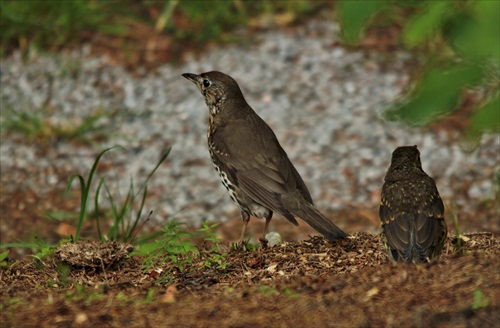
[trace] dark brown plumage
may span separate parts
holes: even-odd
[[[274,212],[279,213],[294,225],[298,225],[295,218],[299,217],[319,232],[331,240],[346,237],[345,233],[321,214],[314,206],[309,192],[301,177],[288,158],[270,127],[259,117],[247,103],[236,81],[228,75],[215,71],[197,75],[185,72],[182,76],[195,83],[202,94],[209,109],[208,146],[213,163],[232,200],[239,206],[244,224],[239,242],[243,242],[245,230],[251,216],[266,220],[264,235]]]
[[[438,257],[441,253],[447,233],[447,228],[444,218],[444,206],[439,194],[434,180],[423,171],[417,146],[398,147],[393,153],[391,163],[385,177],[385,181],[382,190],[382,197],[379,212],[382,228],[382,236],[392,261],[417,262],[426,262]]]

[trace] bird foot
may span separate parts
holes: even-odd
[[[245,239],[239,241],[235,244],[232,245],[234,245],[236,249],[242,250],[246,250],[247,240],[243,240]]]
[[[259,238],[260,244],[262,249],[267,249],[269,247],[269,243],[267,239],[265,238]]]

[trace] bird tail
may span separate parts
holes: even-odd
[[[421,258],[424,262],[426,257],[425,250],[419,246],[417,238],[417,230],[414,221],[414,213],[404,213],[395,216],[391,221],[383,225],[383,234],[385,235],[386,247],[390,250],[390,254],[395,262],[401,261],[408,262],[413,262],[417,263]]]
[[[300,218],[317,231],[323,235],[330,240],[335,241],[335,240],[347,237],[347,234],[340,229],[323,215],[311,204],[307,204],[307,206],[301,206],[297,209],[291,212],[293,215]]]
[[[443,220],[429,216],[423,213],[404,213],[406,214],[397,215],[394,220],[383,227],[384,232],[387,236],[388,245],[391,250],[392,257],[396,261],[401,260],[414,263],[425,262],[429,262],[431,259],[440,255],[445,239],[447,230]]]
[[[401,257],[407,262],[419,263],[420,262],[430,262],[429,254],[428,254],[430,250],[423,247],[419,243],[416,236],[417,232],[413,229],[409,231],[409,244],[406,248],[401,251]]]

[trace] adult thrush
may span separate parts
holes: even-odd
[[[392,155],[391,164],[386,174],[382,192],[379,214],[382,226],[382,238],[388,250],[390,259],[396,262],[400,261],[417,263],[429,261],[440,256],[447,233],[447,228],[444,218],[444,206],[439,194],[434,180],[423,171],[419,151],[416,146],[403,146],[395,149]]]
[[[208,145],[213,164],[230,196],[240,209],[243,226],[239,242],[243,242],[246,228],[251,216],[266,220],[262,241],[265,242],[265,236],[274,211],[278,213],[297,226],[296,216],[300,218],[316,230],[331,240],[347,237],[345,233],[321,214],[314,206],[311,196],[304,182],[278,141],[273,131],[254,111],[247,103],[236,81],[228,75],[215,71],[198,74],[189,73],[181,74],[187,79],[194,82],[204,97],[209,110]]]

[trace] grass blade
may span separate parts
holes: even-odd
[[[89,173],[86,184],[82,175],[72,175],[68,183],[66,191],[69,191],[71,185],[74,179],[78,178],[80,182],[81,196],[80,213],[77,228],[76,234],[73,241],[78,241],[80,236],[81,229],[84,221],[87,215],[87,205],[90,188],[94,175],[97,169],[98,164],[102,156],[109,151],[116,148],[123,150],[125,149],[120,146],[114,146],[104,150],[97,156]]]
[[[100,191],[104,182],[104,178],[101,178],[100,180],[96,191],[94,205],[95,203],[95,209],[96,221],[97,229],[99,240],[103,241],[103,236],[100,228],[99,213],[99,199]]]

